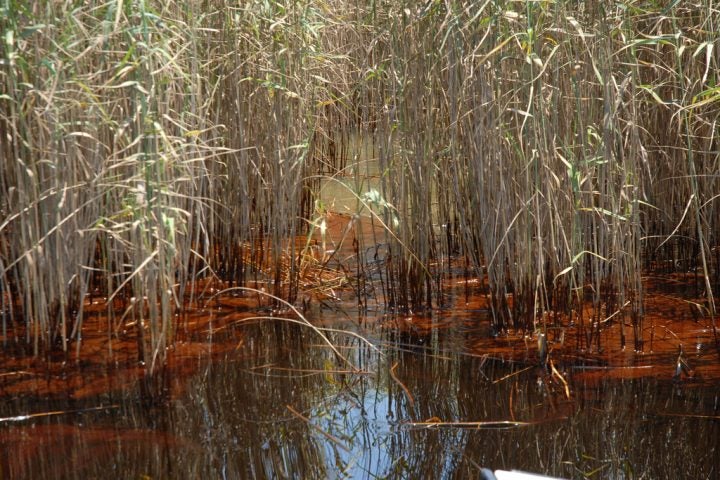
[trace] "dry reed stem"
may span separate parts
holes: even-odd
[[[86,295],[124,299],[127,308],[120,319],[108,301],[109,332],[127,320],[138,327],[140,360],[155,366],[173,337],[175,314],[193,297],[195,280],[213,274],[237,286],[264,272],[270,277],[274,294],[295,302],[301,289],[338,287],[344,277],[319,268],[294,245],[313,221],[322,180],[353,167],[355,186],[363,182],[360,153],[351,150],[352,138],[371,145],[380,176],[373,200],[362,205],[385,230],[374,242],[388,246],[379,280],[388,308],[412,312],[435,307],[443,301],[441,287],[450,256],[463,255],[488,282],[494,329],[544,330],[592,302],[591,318],[579,317],[580,329],[597,339],[598,320],[617,310],[622,342],[643,349],[644,313],[643,270],[667,264],[671,270],[697,271],[699,292],[715,328],[717,284],[720,280],[718,110],[717,6],[711,1],[675,2],[667,7],[622,2],[608,6],[544,2],[411,2],[368,5],[339,1],[264,2],[255,0],[238,5],[212,0],[206,7],[146,1],[72,6],[55,2],[42,7],[12,0],[2,7],[0,89],[0,285],[4,339],[20,324],[36,354],[43,348],[67,348],[81,339]],[[367,260],[358,254],[357,269]]]

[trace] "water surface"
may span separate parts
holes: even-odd
[[[4,478],[477,478],[480,467],[523,470],[570,478],[716,478],[720,469],[720,455],[717,451],[720,417],[718,381],[698,375],[673,379],[674,359],[668,355],[650,356],[652,361],[611,367],[597,360],[556,356],[551,368],[539,366],[533,340],[493,338],[488,329],[486,311],[458,297],[463,306],[419,316],[359,316],[356,311],[316,307],[307,314],[314,325],[335,326],[362,333],[368,342],[344,333],[326,333],[342,358],[312,328],[284,321],[243,321],[246,317],[267,311],[238,313],[230,301],[213,312],[213,327],[192,331],[177,346],[166,370],[146,379],[130,358],[93,366],[61,361],[42,378],[30,370],[3,375],[0,434]],[[694,370],[719,363],[714,349],[701,349],[685,357]]]

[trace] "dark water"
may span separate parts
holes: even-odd
[[[720,473],[720,390],[715,382],[675,381],[654,377],[609,380],[602,375],[586,376],[587,368],[558,363],[570,395],[560,379],[532,363],[493,359],[467,347],[487,333],[467,322],[436,328],[399,328],[394,320],[362,326],[348,319],[345,324],[365,333],[381,353],[357,338],[342,334],[328,334],[331,341],[359,371],[355,372],[316,333],[305,327],[284,322],[240,324],[215,336],[215,343],[238,345],[215,359],[199,358],[190,374],[171,370],[149,383],[73,401],[66,398],[3,397],[1,407],[2,478],[417,478],[477,478],[481,467],[524,470],[567,478],[717,478]],[[27,419],[13,418],[28,413],[53,413]]]

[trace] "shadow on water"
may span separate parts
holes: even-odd
[[[147,401],[147,390],[138,385],[70,401],[66,395],[4,398],[1,407],[2,478],[333,478],[478,478],[481,467],[523,470],[570,478],[714,478],[720,470],[718,386],[655,378],[617,379],[585,375],[586,369],[557,364],[569,386],[533,362],[501,360],[462,347],[475,344],[474,336],[486,337],[486,333],[473,328],[397,328],[408,319],[388,319],[360,328],[380,349],[381,354],[357,338],[342,334],[331,334],[331,340],[358,370],[353,370],[308,328],[283,322],[245,324],[224,330],[214,341],[235,346],[214,357],[196,357],[191,368],[167,370],[154,401]],[[19,417],[30,412],[43,412],[36,417]]]

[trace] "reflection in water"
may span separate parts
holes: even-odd
[[[655,379],[613,380],[575,378],[571,366],[566,371],[572,393],[569,400],[557,379],[538,366],[501,361],[463,349],[461,345],[473,344],[474,329],[407,329],[379,327],[372,335],[385,353],[381,356],[354,337],[337,334],[331,339],[361,371],[353,372],[313,333],[299,325],[268,322],[238,327],[217,341],[236,342],[242,337],[243,347],[227,352],[224,358],[203,361],[185,382],[185,388],[154,402],[144,401],[140,387],[112,399],[105,396],[76,401],[39,402],[22,397],[1,404],[3,418],[22,411],[87,410],[1,424],[0,437],[3,454],[2,478],[340,478],[478,478],[480,467],[526,470],[567,478],[677,478],[710,478],[717,475],[720,465],[716,444],[718,436],[718,389]],[[88,410],[101,404],[109,407],[103,410]]]

